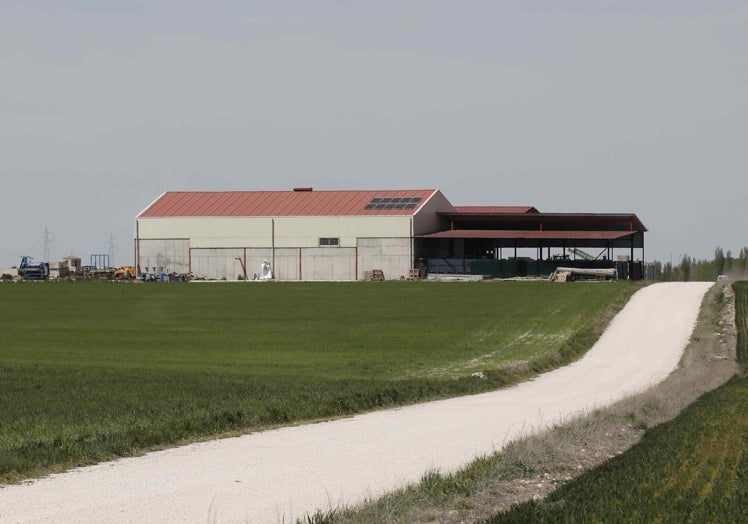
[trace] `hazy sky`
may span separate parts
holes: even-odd
[[[90,254],[114,252],[114,265],[133,261],[133,217],[166,190],[286,190],[298,185],[324,189],[440,189],[454,205],[532,205],[545,212],[632,212],[646,224],[645,258],[677,262],[684,252],[695,258],[711,258],[717,245],[736,254],[748,241],[748,8],[745,0],[599,1],[530,0],[454,1],[255,1],[0,0],[0,266],[17,265],[22,254],[43,259],[46,228],[52,261],[73,253],[88,261]]]

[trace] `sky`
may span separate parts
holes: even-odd
[[[644,259],[678,263],[682,255],[711,260],[717,246],[736,255],[748,240],[748,4],[743,0],[652,0],[330,1],[257,1],[0,0],[0,268],[19,264],[21,255],[58,260],[68,255],[112,254],[112,266],[133,263],[134,217],[166,190],[289,190],[300,185],[317,189],[439,189],[453,205],[529,205],[545,212],[635,213],[646,227]]]

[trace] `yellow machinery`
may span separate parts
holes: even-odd
[[[115,270],[113,275],[114,279],[135,279],[135,268],[131,266],[121,266]]]

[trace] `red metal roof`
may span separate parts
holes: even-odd
[[[139,214],[137,218],[168,217],[232,217],[309,216],[355,216],[384,215],[407,216],[415,214],[438,190],[408,190],[312,191],[305,187],[305,190],[289,191],[228,191],[210,192],[206,191],[166,192]],[[415,204],[413,208],[395,209],[378,209],[370,204],[375,199],[410,199],[409,204]]]
[[[417,238],[441,238],[448,239],[452,238],[481,239],[525,239],[538,240],[542,239],[551,240],[613,240],[626,237],[634,233],[630,231],[549,231],[527,230],[449,230],[420,236]]]
[[[513,214],[538,213],[538,210],[532,206],[454,206],[455,210],[458,214]]]

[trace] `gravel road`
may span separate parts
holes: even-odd
[[[660,283],[641,289],[615,318],[596,345],[578,362],[542,375],[529,382],[505,390],[371,413],[336,421],[273,430],[245,436],[201,443],[83,468],[20,485],[0,487],[0,523],[160,522],[196,522],[287,523],[317,509],[329,509],[342,502],[350,504],[418,480],[427,470],[454,471],[476,457],[498,450],[511,440],[641,390],[662,380],[676,367],[694,326],[702,298],[712,283]]]

